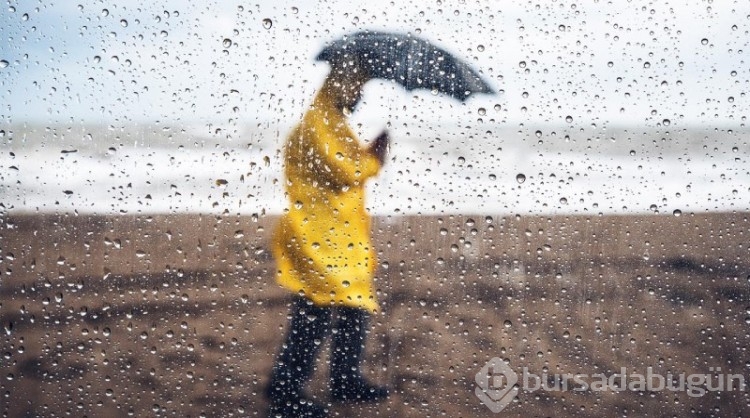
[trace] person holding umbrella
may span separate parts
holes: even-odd
[[[286,190],[290,204],[274,232],[273,254],[277,262],[277,283],[296,294],[285,342],[274,366],[266,394],[270,402],[269,417],[326,417],[325,406],[303,398],[303,387],[313,373],[315,360],[323,340],[333,331],[330,369],[330,395],[333,402],[370,402],[385,399],[389,390],[365,381],[360,370],[369,315],[377,311],[378,305],[371,285],[377,265],[376,254],[370,239],[370,218],[365,208],[364,187],[367,180],[377,175],[385,162],[390,139],[385,130],[367,147],[362,146],[346,122],[346,117],[360,101],[364,84],[372,78],[383,78],[397,81],[408,89],[421,88],[437,89],[463,100],[473,92],[490,92],[489,87],[467,66],[433,45],[413,36],[375,32],[360,32],[333,43],[319,54],[318,59],[330,62],[331,70],[301,122],[288,137],[284,151]]]

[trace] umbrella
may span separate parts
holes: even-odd
[[[378,78],[392,80],[402,85],[408,90],[423,88],[440,92],[462,101],[466,100],[471,93],[494,93],[493,89],[468,64],[446,51],[425,40],[410,34],[391,33],[371,31],[362,31],[345,36],[341,39],[335,41],[321,51],[316,59],[333,63],[351,63],[357,66],[371,78]]]

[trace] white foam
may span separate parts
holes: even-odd
[[[487,213],[491,214],[630,213],[664,212],[749,211],[750,174],[742,151],[743,143],[733,136],[709,139],[694,135],[656,145],[643,140],[606,140],[583,136],[569,142],[557,137],[512,134],[505,132],[473,133],[474,139],[464,141],[465,129],[444,127],[431,137],[401,138],[396,130],[390,159],[380,176],[368,185],[368,206],[374,215]],[[83,147],[72,153],[61,153],[65,147],[48,140],[44,147],[14,144],[13,151],[0,153],[2,202],[6,210],[28,212],[131,213],[281,213],[286,205],[283,189],[280,134],[260,144],[227,143],[220,145],[197,142],[185,147],[170,142],[146,146],[136,143],[119,146],[115,152]],[[526,181],[520,184],[516,178],[519,173],[525,174]]]

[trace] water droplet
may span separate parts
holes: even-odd
[[[481,45],[481,44],[477,46],[477,50],[480,52],[483,52],[485,49],[484,45]]]
[[[512,324],[510,320],[505,320],[504,322],[504,326],[505,328],[509,328],[513,325]]]
[[[706,38],[704,38],[701,40],[701,44],[703,45],[707,45],[709,42],[710,41]]]
[[[344,280],[343,282],[342,280],[342,285],[345,289],[346,288],[350,286],[350,282],[348,280]]]
[[[522,173],[518,173],[516,177],[516,181],[520,184],[525,182],[526,180],[526,176]]]
[[[501,105],[497,104],[495,105],[494,106],[494,110],[496,111],[500,111],[501,109]]]
[[[671,123],[672,122],[668,119],[664,119],[662,122],[663,125],[665,126],[669,126]]]
[[[681,216],[682,212],[680,211],[682,210],[676,209],[673,211],[673,215],[676,217],[677,217]]]
[[[486,115],[486,109],[484,108],[480,108],[478,109],[478,113],[481,117],[482,116]]]
[[[224,48],[229,48],[232,44],[232,40],[228,38],[225,38],[222,43]]]
[[[573,121],[573,117],[569,115],[565,117],[567,118],[565,119],[567,123],[572,123]]]
[[[228,181],[224,179],[217,179],[215,182],[215,183],[218,187],[222,187],[227,185],[228,183]]]
[[[105,9],[102,10],[101,15],[105,17],[109,15],[109,10],[105,8]]]
[[[562,198],[561,197],[559,201],[560,203],[561,204],[566,205],[568,202],[567,198],[563,197]]]
[[[122,27],[127,27],[128,25],[128,21],[126,19],[122,19],[121,18],[120,23]]]
[[[522,68],[526,68],[526,62],[524,61],[520,61],[519,63],[519,67]]]
[[[272,27],[273,23],[271,19],[267,18],[264,18],[262,22],[264,28],[268,30],[269,29]]]
[[[9,66],[9,62],[5,60],[0,60],[0,68],[5,68]]]
[[[535,132],[535,136],[539,138],[542,136],[542,131],[538,130],[536,131]]]

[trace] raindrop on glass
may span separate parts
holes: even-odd
[[[516,181],[520,184],[525,182],[526,180],[526,176],[522,173],[518,173],[516,177]]]
[[[273,23],[271,19],[267,18],[264,18],[262,22],[263,26],[265,29],[269,29],[272,27]]]

